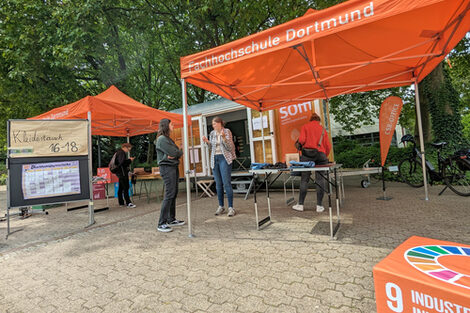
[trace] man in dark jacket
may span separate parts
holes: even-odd
[[[129,166],[135,158],[133,157],[127,158],[127,153],[129,153],[133,146],[129,143],[123,143],[120,149],[116,151],[115,166],[116,164],[117,170],[116,174],[119,178],[118,201],[120,206],[124,206],[124,198],[127,207],[132,208],[137,207],[131,201],[129,195]]]

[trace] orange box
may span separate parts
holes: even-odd
[[[413,236],[400,245],[389,255],[375,266],[373,270],[377,308],[378,313],[466,313],[470,313],[470,245],[461,244]]]
[[[115,174],[111,173],[110,169],[106,167],[107,168],[98,168],[97,171],[97,176],[101,177],[105,179],[106,179],[106,183],[114,183],[119,181],[118,177]]]

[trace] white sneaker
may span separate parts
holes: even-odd
[[[157,227],[157,229],[158,231],[163,232],[169,232],[173,231],[171,227],[170,226],[166,224],[163,224]]]
[[[126,206],[129,208],[136,208],[136,205],[132,203],[130,203]]]
[[[293,206],[292,209],[298,211],[304,211],[304,205],[298,204],[297,204]]]
[[[217,216],[221,214],[225,211],[225,208],[221,206],[219,206],[216,211],[215,214]]]
[[[235,215],[235,211],[234,208],[230,207],[228,209],[228,215],[226,216],[231,217],[233,217]]]
[[[325,209],[323,206],[319,205],[317,205],[316,208],[316,212],[320,213],[324,211]]]

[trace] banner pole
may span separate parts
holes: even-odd
[[[418,126],[418,130],[420,143],[421,157],[423,175],[423,179],[425,194],[425,201],[429,201],[428,193],[427,178],[425,154],[424,143],[424,139],[422,125],[421,112],[420,107],[419,92],[417,79],[415,77],[415,92],[416,110]]]
[[[100,141],[101,136],[97,136],[97,149],[98,147],[97,155],[98,161],[97,159],[97,164],[98,168],[101,168],[101,139]]]
[[[382,184],[383,196],[381,197],[375,198],[378,200],[383,200],[387,201],[392,199],[391,197],[387,197],[386,194],[385,176],[384,171],[385,173],[385,168],[386,167],[382,166]]]
[[[385,180],[384,173],[384,166],[382,166],[382,175],[383,191],[383,195],[385,199],[386,196],[385,194],[386,192]]]
[[[7,169],[7,218],[7,233],[6,238],[7,240],[10,234],[10,204],[11,206],[10,193],[11,190],[10,185],[10,167],[9,165],[10,151],[8,148],[7,151],[6,165]],[[10,147],[10,121],[8,121],[7,124],[7,147]]]
[[[188,235],[190,238],[195,236],[192,232],[191,211],[191,201],[190,170],[189,147],[188,132],[187,99],[186,81],[183,79],[181,79],[182,94],[183,114],[183,121],[184,123],[183,128],[184,160],[184,170],[186,186],[187,204],[188,229]]]
[[[91,139],[92,134],[91,125],[91,113],[89,110],[87,114],[88,126],[88,164],[89,170],[88,168],[89,176],[89,189],[90,195],[88,207],[89,209],[89,224],[86,226],[88,227],[94,224],[95,223],[94,216],[93,190],[92,175],[92,143]]]

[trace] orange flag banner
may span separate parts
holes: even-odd
[[[381,161],[381,165],[384,166],[385,162],[389,149],[398,119],[402,109],[403,103],[401,98],[394,96],[390,96],[382,103],[379,116],[380,139]]]

